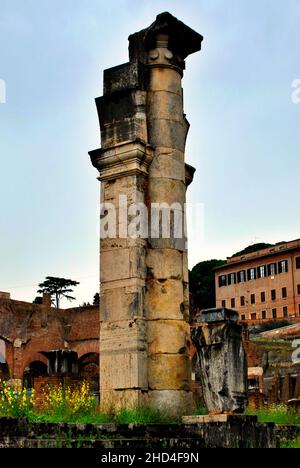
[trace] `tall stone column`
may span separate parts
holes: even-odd
[[[192,406],[191,375],[189,352],[190,336],[187,249],[187,241],[184,230],[185,218],[186,189],[191,180],[189,176],[193,175],[193,170],[185,165],[185,144],[189,126],[184,114],[183,107],[182,75],[184,66],[183,57],[178,56],[174,34],[171,28],[157,28],[157,32],[153,32],[153,42],[154,48],[149,51],[148,60],[149,73],[148,110],[149,143],[154,147],[154,155],[149,171],[149,199],[152,204],[166,204],[166,210],[161,212],[160,221],[169,214],[171,230],[164,233],[162,224],[159,238],[155,237],[153,231],[150,236],[146,259],[148,270],[146,298],[146,314],[148,321],[148,373],[150,402],[153,406],[167,409],[172,412],[189,414]],[[154,215],[152,208],[152,225],[155,224]]]
[[[190,339],[187,249],[184,214],[187,187],[192,180],[194,169],[185,164],[184,151],[189,126],[183,111],[183,95],[181,82],[185,65],[185,57],[201,49],[202,37],[168,13],[162,13],[149,28],[129,37],[130,62],[104,72],[104,96],[97,101],[101,130],[102,148],[90,153],[93,165],[100,171],[101,191],[101,202],[112,204],[116,209],[118,224],[114,238],[101,239],[101,292],[100,309],[101,321],[100,344],[100,397],[103,404],[143,405],[147,404],[169,410],[177,414],[188,414],[192,404],[190,363],[188,350]],[[134,214],[131,210],[124,215],[124,195],[128,204],[141,203],[148,207],[150,226],[148,232],[131,238],[124,226],[131,221]],[[108,223],[109,207],[104,207],[102,215],[102,229]]]

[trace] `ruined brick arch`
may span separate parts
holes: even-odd
[[[89,382],[90,386],[90,390],[95,394],[99,394],[99,352],[91,352],[82,355],[78,361],[79,366],[78,371],[79,369],[79,376],[83,379]]]
[[[6,364],[8,363],[0,363],[0,380],[8,380],[10,377],[10,370],[8,365]]]
[[[29,368],[31,363],[36,362],[40,362],[46,365],[47,367],[48,363],[48,359],[46,357],[39,353],[34,353],[30,355],[30,356],[25,362],[25,363],[23,366],[23,374],[27,371],[25,370]]]
[[[75,347],[74,345],[73,350],[77,352],[78,356],[78,359],[80,359],[85,355],[89,354],[94,353],[99,355],[99,342],[95,341],[96,342],[86,342],[78,343]]]
[[[28,362],[24,369],[23,374],[23,386],[27,388],[33,388],[34,386],[34,382],[37,377],[45,376],[47,374],[48,366],[48,360],[42,356],[38,354],[32,356],[32,361]]]
[[[7,362],[7,353],[6,348],[7,340],[0,336],[0,379],[7,380],[10,378],[10,368]]]

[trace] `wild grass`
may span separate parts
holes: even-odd
[[[248,415],[257,416],[259,422],[264,423],[272,422],[279,425],[300,425],[300,414],[295,411],[289,409],[284,405],[273,405],[268,407],[255,410],[247,410],[246,413]]]
[[[110,408],[106,411],[101,411],[95,398],[90,395],[89,385],[85,382],[76,387],[62,386],[52,388],[47,386],[42,397],[37,398],[34,391],[29,392],[25,389],[15,388],[9,384],[0,381],[0,416],[26,418],[32,422],[74,423],[85,424],[105,424],[109,423],[122,424],[171,424],[180,423],[179,419],[171,415],[166,411],[159,410],[148,407],[138,409],[134,408]],[[256,410],[247,410],[246,414],[258,417],[259,422],[264,423],[272,422],[279,425],[300,425],[300,414],[284,405],[275,405]],[[199,407],[195,410],[194,415],[207,415],[207,408]]]
[[[4,382],[0,383],[0,416],[26,418],[31,422],[69,423],[86,424],[105,424],[109,423],[122,424],[172,424],[180,421],[166,412],[147,407],[139,409],[131,408],[110,408],[106,411],[100,411],[98,404],[95,398],[90,395],[90,390],[89,385],[85,382],[76,388],[68,386],[46,387],[43,393],[42,397],[37,398],[34,391],[29,392],[25,389],[18,389]]]
[[[289,449],[299,449],[300,447],[300,439],[294,439],[296,440],[289,441],[283,440],[285,441],[281,441],[280,446],[280,448]]]

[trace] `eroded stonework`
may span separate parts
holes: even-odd
[[[203,311],[197,319],[198,325],[193,328],[192,337],[197,350],[200,368],[204,399],[207,408],[210,414],[234,413],[242,414],[247,407],[248,377],[247,357],[244,349],[242,331],[242,325],[238,323],[239,316],[237,312],[226,309],[213,309]]]

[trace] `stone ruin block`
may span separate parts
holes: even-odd
[[[198,355],[205,403],[210,414],[242,414],[247,406],[248,377],[247,372],[248,368],[246,354],[243,346],[242,333],[242,327],[238,322],[238,313],[232,310],[226,309],[210,309],[202,311],[201,315],[197,319],[196,324],[192,332],[192,339],[196,347]]]

